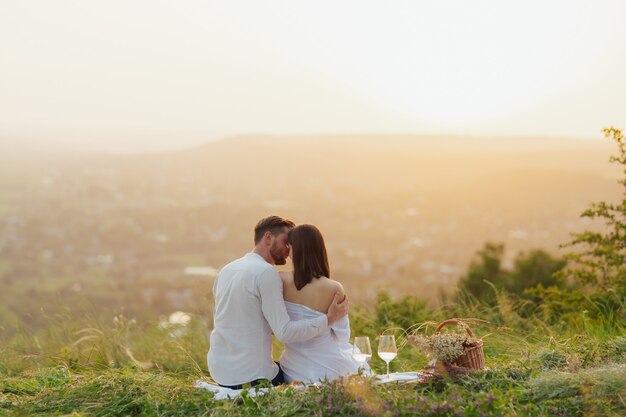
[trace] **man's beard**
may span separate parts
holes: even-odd
[[[283,251],[281,250],[277,247],[274,247],[270,248],[270,255],[274,261],[275,265],[285,265],[286,263],[286,258],[283,254]]]

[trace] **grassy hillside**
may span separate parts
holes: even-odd
[[[585,317],[587,312],[580,312],[581,327],[548,324],[537,319],[526,320],[517,315],[511,299],[500,295],[498,305],[457,305],[433,311],[413,297],[394,302],[383,294],[372,308],[355,307],[352,313],[353,335],[369,335],[376,350],[376,336],[403,323],[422,323],[422,334],[430,334],[439,319],[463,312],[482,318],[471,327],[484,340],[488,371],[452,378],[437,378],[425,384],[375,386],[370,380],[356,377],[301,391],[285,387],[259,398],[244,398],[233,401],[216,401],[211,393],[192,387],[196,379],[210,380],[205,365],[208,327],[195,316],[187,325],[138,323],[120,316],[78,330],[79,324],[62,317],[50,318],[47,334],[36,335],[20,333],[2,339],[0,361],[0,415],[150,416],[197,415],[347,415],[508,416],[521,415],[544,416],[622,415],[626,410],[626,338],[623,323],[597,321]],[[403,331],[396,330],[400,348],[398,358],[391,363],[392,371],[417,370],[426,364],[427,356],[404,343]],[[376,371],[383,372],[384,363],[375,354],[371,364]]]

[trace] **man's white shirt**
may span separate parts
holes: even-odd
[[[272,332],[281,342],[288,343],[308,340],[320,334],[328,328],[327,317],[323,315],[314,319],[295,321],[291,321],[286,309],[283,297],[282,281],[276,269],[256,253],[251,252],[227,265],[219,272],[213,287],[213,293],[215,300],[214,325],[210,338],[210,348],[208,354],[208,366],[212,378],[221,385],[238,385],[262,378],[272,380],[278,373],[278,368],[272,359]]]

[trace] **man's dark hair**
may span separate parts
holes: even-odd
[[[309,283],[315,278],[325,277],[330,278],[329,263],[323,237],[318,228],[312,225],[305,224],[297,227],[290,231],[288,235],[288,240],[291,246],[292,252],[292,258],[294,269],[294,282],[297,289],[299,290]]]
[[[254,239],[255,245],[259,243],[263,237],[266,232],[269,231],[275,236],[279,234],[284,231],[284,228],[292,229],[295,227],[295,223],[287,219],[277,216],[270,216],[260,220],[255,227],[254,232]]]

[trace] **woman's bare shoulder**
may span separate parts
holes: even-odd
[[[326,291],[334,296],[335,293],[338,293],[340,295],[340,299],[342,299],[345,292],[342,284],[338,281],[327,278],[325,278],[324,281],[324,286]]]

